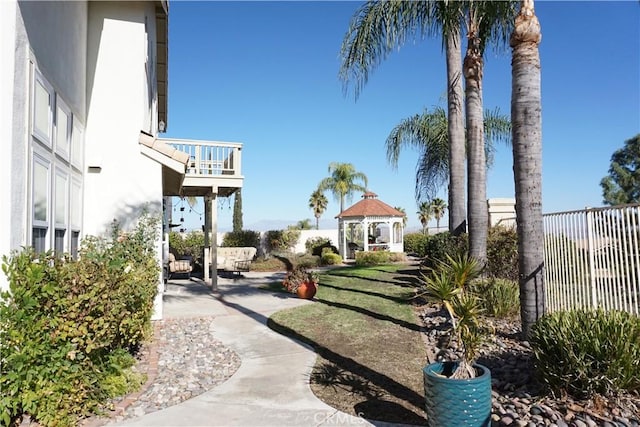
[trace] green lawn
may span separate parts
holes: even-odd
[[[426,362],[426,351],[413,299],[416,267],[404,265],[349,267],[331,270],[321,275],[319,288],[312,304],[275,313],[269,320],[269,326],[278,331],[312,345],[319,356],[312,375],[312,389],[317,396],[333,407],[352,414],[389,422],[413,424],[424,424],[422,368]]]

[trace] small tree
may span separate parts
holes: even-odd
[[[311,224],[311,220],[307,219],[303,219],[303,220],[298,221],[295,226],[291,227],[292,228],[302,230],[309,230],[312,228]]]
[[[242,202],[241,189],[238,189],[235,195],[234,201],[233,220],[233,232],[239,232],[243,229],[242,211]]]
[[[366,192],[368,181],[367,177],[364,173],[356,171],[355,167],[350,163],[345,163],[333,162],[329,164],[328,170],[331,176],[325,178],[319,183],[318,190],[323,192],[329,190],[340,203],[340,212],[344,211],[344,204],[345,198],[350,199],[353,193],[357,191]]]
[[[600,184],[603,190],[603,203],[610,205],[614,205],[636,203],[640,203],[640,133],[634,137],[626,141],[624,147],[614,152],[611,158],[611,164],[609,170],[609,175],[603,178]]]
[[[427,234],[428,224],[432,217],[433,213],[431,204],[427,203],[428,202],[424,202],[420,204],[418,212],[417,211],[419,221],[421,222],[423,230],[423,234]]]
[[[436,220],[438,230],[440,226],[440,221],[444,214],[447,208],[447,204],[443,199],[439,198],[434,198],[430,204],[431,210],[434,217]]]
[[[309,206],[312,210],[316,219],[316,229],[319,229],[319,220],[322,215],[325,211],[328,205],[328,201],[326,197],[320,189],[316,189],[311,195],[309,201]]]

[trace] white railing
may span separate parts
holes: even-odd
[[[242,144],[238,143],[211,141],[179,140],[178,139],[164,139],[162,140],[175,148],[186,153],[190,156],[189,162],[187,166],[187,175],[205,176],[220,175],[241,175],[241,162]]]
[[[561,310],[579,308],[601,308],[607,310],[623,310],[640,316],[640,205],[626,205],[617,207],[597,208],[549,214],[544,214],[545,246],[545,283],[547,311],[551,312]]]

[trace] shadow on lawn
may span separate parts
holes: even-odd
[[[316,383],[334,388],[340,387],[367,400],[354,404],[355,413],[364,418],[394,423],[425,425],[425,418],[417,413],[395,402],[384,400],[384,395],[389,395],[396,399],[406,402],[410,405],[421,410],[424,404],[424,397],[420,394],[389,377],[325,347],[313,340],[269,318],[266,323],[270,328],[279,333],[312,346],[317,354],[331,364],[324,364],[312,374],[311,380]]]
[[[320,303],[335,307],[354,311],[374,318],[379,320],[388,321],[410,330],[419,332],[423,330],[422,327],[416,324],[378,313],[361,307],[322,299],[318,298],[313,299]]]
[[[352,288],[341,286],[337,286],[325,283],[320,283],[320,286],[334,289],[342,291],[346,291],[350,292],[359,293],[376,297],[387,299],[401,304],[410,302],[414,297],[413,296],[406,298],[390,296],[385,294],[372,291],[367,291],[359,289]]]
[[[383,269],[370,269],[388,274],[399,274],[402,276],[396,276],[389,280],[386,279],[374,278],[362,275],[353,274],[348,268],[331,271],[333,272],[327,273],[332,276],[361,279],[373,282],[386,283],[403,287],[415,287],[417,283],[419,283],[417,270],[415,269],[399,270],[395,272],[390,272]]]

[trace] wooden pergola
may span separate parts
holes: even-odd
[[[365,251],[388,250],[392,252],[403,252],[403,225],[404,213],[377,199],[377,195],[372,192],[365,192],[360,201],[345,210],[335,217],[339,220],[339,250],[343,259],[354,259],[356,251]]]

